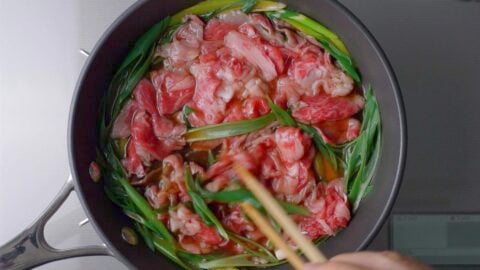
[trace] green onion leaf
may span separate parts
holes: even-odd
[[[146,244],[151,248],[153,247],[160,252],[181,266],[186,269],[191,269],[181,261],[176,255],[176,244],[174,239],[163,223],[158,220],[156,213],[151,207],[144,197],[129,183],[126,177],[126,173],[121,163],[115,153],[113,139],[109,139],[101,150],[102,152],[105,169],[105,191],[108,197],[124,211],[133,220],[138,232],[141,234]]]
[[[272,11],[281,9],[285,7],[284,4],[272,1],[262,0],[209,0],[203,1],[195,5],[181,11],[173,16],[171,21],[170,26],[176,25],[181,23],[182,19],[185,15],[192,14],[200,15],[203,19],[208,20],[221,13],[226,11],[235,10],[240,10],[244,12],[244,13],[266,11]]]
[[[182,110],[182,117],[188,129],[189,128],[191,127],[190,121],[189,123],[188,116],[195,111],[194,110],[194,109],[187,105],[185,105]]]
[[[373,94],[373,90],[370,86],[365,95],[365,107],[363,113],[363,121],[360,135],[353,144],[348,145],[344,150],[345,164],[346,164],[345,173],[345,186],[348,198],[352,206],[352,211],[356,211],[361,201],[371,189],[371,183],[380,154],[381,146],[381,133],[380,116],[376,99]]]
[[[261,258],[266,260],[269,262],[274,262],[278,261],[274,254],[271,253],[267,248],[260,244],[252,240],[232,232],[228,232],[231,240],[238,244],[242,246],[245,251],[253,256]],[[250,247],[254,247],[256,249],[254,249]]]
[[[322,154],[326,156],[332,165],[333,169],[336,170],[338,169],[337,157],[334,149],[324,142],[322,138],[318,133],[316,129],[312,127],[302,123],[297,123],[289,113],[278,106],[272,102],[270,98],[268,98],[268,102],[271,109],[273,113],[276,117],[279,122],[284,125],[296,127],[297,126],[303,131],[312,137],[317,148]]]
[[[155,249],[152,232],[147,228],[143,225],[137,222],[135,224],[136,231],[137,230],[144,240],[145,243],[150,250],[154,251]]]
[[[208,150],[208,166],[212,166],[217,160],[217,159],[213,153],[212,150]]]
[[[195,211],[202,219],[207,225],[214,226],[218,232],[224,239],[229,240],[229,237],[227,233],[220,222],[208,207],[208,206],[200,195],[196,192],[195,187],[191,173],[190,167],[187,165],[185,168],[185,183],[187,192],[190,196],[192,200],[193,207]]]
[[[120,177],[119,182],[123,187],[129,198],[138,208],[140,212],[148,221],[162,237],[169,242],[172,243],[174,242],[174,238],[169,232],[163,223],[158,220],[155,211],[151,207],[143,196],[134,188],[130,184],[126,179]]]
[[[109,120],[112,122],[117,116],[127,100],[129,99],[134,88],[148,70],[152,62],[155,49],[155,44],[159,38],[166,30],[170,21],[170,17],[166,17],[147,31],[146,33],[141,36],[120,66],[113,78],[106,96],[105,97],[105,108],[110,108]]]
[[[261,205],[256,199],[250,191],[242,187],[234,190],[226,190],[215,192],[211,192],[203,189],[199,190],[201,193],[202,197],[213,201],[225,203],[249,202],[255,207],[260,209]]]
[[[182,110],[183,115],[186,117],[187,117],[192,113],[194,112],[194,109],[187,105],[185,105]]]
[[[275,12],[269,13],[271,17],[280,18],[287,18],[291,20],[295,21],[301,24],[305,27],[307,27],[313,30],[322,35],[327,39],[340,50],[343,54],[350,55],[345,45],[342,41],[336,34],[326,27],[318,22],[298,12],[291,10],[286,9],[280,10]]]
[[[261,12],[272,11],[281,10],[285,8],[287,6],[283,3],[277,2],[275,1],[261,0],[257,2],[252,11],[253,12]]]
[[[295,127],[296,125],[296,123],[292,116],[286,111],[282,109],[282,108],[278,106],[268,97],[268,103],[271,110],[275,115],[277,119],[282,125]]]
[[[169,25],[175,25],[181,23],[184,16],[191,14],[201,15],[206,14],[211,14],[207,19],[215,14],[224,10],[227,8],[235,8],[233,7],[240,8],[245,2],[241,0],[208,0],[206,1],[202,1],[197,4],[187,8],[179,12],[173,16],[171,21]]]
[[[222,258],[214,260],[209,260],[205,262],[201,262],[197,265],[201,268],[206,269],[214,269],[230,267],[268,267],[277,265],[282,263],[285,261],[277,261],[272,263],[260,264],[252,260],[253,255],[247,254],[239,254],[241,255],[236,255]]]
[[[134,46],[122,63],[118,69],[118,72],[122,71],[123,69],[132,64],[136,60],[144,57],[145,53],[149,52],[151,48],[165,31],[170,21],[170,17],[168,16],[157,23],[146,32],[136,41]]]
[[[177,253],[180,258],[182,258],[184,262],[192,266],[192,268],[197,269],[201,268],[199,265],[200,263],[212,260],[215,260],[223,258],[226,256],[224,252],[205,254],[194,254],[186,251],[180,250],[179,249]]]
[[[186,134],[186,138],[187,142],[192,142],[208,140],[223,138],[240,135],[248,133],[264,128],[275,120],[275,115],[271,113],[257,118],[233,122],[211,125],[204,126],[188,130]]]
[[[324,168],[322,158],[322,156],[318,151],[315,155],[313,162],[313,166],[315,171],[317,175],[320,180],[324,180]]]
[[[262,205],[250,191],[243,187],[238,188],[233,190],[224,190],[216,192],[211,192],[206,190],[201,187],[199,181],[195,181],[194,185],[197,192],[204,198],[214,201],[224,203],[231,203],[248,202],[252,204],[255,208],[261,209]],[[288,214],[296,214],[306,216],[310,215],[310,212],[304,207],[291,203],[283,201],[277,200],[278,202],[287,213]]]
[[[248,13],[253,9],[257,2],[256,0],[245,0],[245,3],[240,9],[242,12],[247,14]]]
[[[171,260],[176,263],[180,266],[185,269],[190,269],[192,268],[188,266],[177,256],[176,251],[176,246],[161,238],[156,235],[153,235],[153,242],[156,249],[161,253]]]
[[[277,201],[280,205],[287,213],[288,214],[296,214],[304,216],[309,216],[310,214],[310,213],[307,208],[304,207],[293,203],[277,200]]]
[[[312,29],[310,25],[298,18],[301,18],[296,16],[286,17],[288,16],[282,17],[282,15],[290,13],[283,13],[280,11],[273,12],[267,12],[267,16],[271,18],[280,18],[291,25],[298,30],[302,32],[307,35],[311,36],[317,40],[325,50],[331,54],[333,58],[337,60],[341,68],[357,82],[361,82],[360,76],[356,70],[352,60],[347,52],[342,51],[342,49],[336,46],[332,41],[325,37],[321,30],[317,29]]]
[[[313,127],[302,123],[298,123],[299,128],[310,136],[313,140],[319,152],[328,159],[334,170],[337,170],[338,168],[337,156],[336,156],[335,152],[329,145],[324,142],[322,138],[319,134],[317,130]]]

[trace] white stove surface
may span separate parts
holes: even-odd
[[[40,1],[22,0],[0,0],[0,97],[0,245],[8,241],[30,224],[47,206],[59,190],[69,175],[67,151],[67,128],[70,100],[85,57],[78,52],[80,48],[90,51],[101,35],[117,16],[132,4],[135,0],[44,0]],[[46,238],[54,247],[65,248],[102,243],[89,223],[79,228],[78,223],[86,218],[74,192],[46,227]],[[46,270],[63,269],[127,269],[120,262],[110,257],[85,257],[66,260],[45,265],[38,268]]]

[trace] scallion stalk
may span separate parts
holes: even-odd
[[[229,240],[229,237],[226,231],[220,222],[208,207],[208,206],[199,193],[197,192],[195,184],[193,182],[193,176],[192,178],[190,167],[187,165],[185,169],[185,184],[187,192],[190,196],[192,200],[193,207],[195,211],[207,225],[213,226],[217,231],[225,240]]]
[[[340,50],[340,51],[349,56],[350,54],[347,49],[345,45],[340,38],[336,34],[326,27],[318,22],[298,12],[292,10],[286,9],[282,9],[284,10],[279,10],[271,13],[270,15],[273,17],[280,18],[284,19],[287,18],[313,30],[325,37],[327,39]]]
[[[241,254],[237,255],[211,260],[206,260],[208,261],[198,263],[198,266],[203,269],[216,269],[230,267],[268,267],[277,265],[282,263],[285,261],[279,261],[271,263],[260,264],[252,260],[253,256],[250,254]]]
[[[289,14],[281,11],[275,11],[265,13],[271,18],[279,18],[283,20],[291,25],[298,30],[316,39],[326,51],[330,53],[332,57],[336,59],[341,68],[357,82],[361,82],[360,76],[356,70],[352,60],[347,52],[343,51],[344,46],[342,42],[338,48],[333,41],[329,39],[323,34],[327,33],[321,28],[310,28],[314,26],[309,23],[310,21],[305,22],[302,18],[308,18],[305,16],[301,17],[297,16],[282,16],[285,14]],[[340,39],[335,43],[339,43]]]
[[[243,187],[238,188],[233,190],[224,190],[216,192],[211,192],[206,190],[201,187],[199,181],[195,181],[196,190],[203,198],[214,201],[224,203],[233,203],[248,202],[252,204],[255,208],[262,208],[262,206],[256,198],[250,191]],[[291,203],[279,200],[276,200],[288,214],[296,214],[306,216],[310,215],[310,212],[305,207],[301,206]]]
[[[275,116],[271,113],[257,118],[233,122],[212,125],[208,125],[188,130],[186,134],[186,138],[187,142],[193,142],[209,140],[217,139],[235,136],[245,134],[264,128],[275,120]]]
[[[268,99],[268,103],[271,110],[275,115],[278,121],[282,124],[286,126],[290,126],[295,127],[297,126],[296,122],[293,118],[288,112],[284,110],[273,102],[269,97]]]
[[[249,13],[251,11],[255,12],[270,11],[279,10],[284,8],[285,4],[273,1],[261,0],[208,0],[206,1],[202,1],[195,5],[181,11],[174,15],[170,23],[171,26],[181,23],[184,16],[190,14],[196,14],[208,19],[222,12],[233,10],[241,10],[245,13]]]
[[[344,150],[345,162],[346,166],[345,173],[345,186],[347,195],[349,200],[352,205],[352,211],[356,211],[361,201],[370,189],[374,171],[380,155],[381,141],[381,131],[380,116],[377,102],[371,87],[365,92],[365,106],[363,114],[363,121],[360,135],[353,144],[348,145]]]

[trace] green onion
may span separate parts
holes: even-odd
[[[270,98],[268,98],[268,102],[273,114],[274,114],[279,122],[284,125],[289,126],[298,127],[304,132],[311,136],[318,150],[324,155],[325,155],[331,164],[334,170],[338,170],[337,157],[334,150],[329,145],[324,142],[322,138],[318,133],[316,129],[311,126],[301,123],[297,123],[291,115],[286,111],[272,102]]]
[[[284,4],[272,1],[258,0],[208,0],[206,1],[202,1],[195,5],[181,11],[173,16],[170,25],[172,26],[178,24],[180,24],[184,16],[190,14],[195,14],[201,16],[207,20],[220,13],[231,10],[242,10],[245,14],[251,11],[255,12],[266,11],[278,10],[283,8],[286,6]]]
[[[136,229],[140,234],[144,240],[145,243],[150,250],[154,251],[155,249],[155,247],[153,239],[153,235],[151,231],[146,227],[143,225],[139,223],[134,223]]]
[[[345,162],[346,166],[345,173],[345,185],[348,198],[352,206],[352,211],[356,211],[361,201],[371,189],[371,182],[373,178],[374,171],[380,155],[381,141],[381,135],[380,116],[376,99],[373,94],[373,90],[370,86],[365,95],[365,106],[363,114],[363,121],[360,136],[356,139],[354,144],[348,145],[344,150]]]
[[[267,249],[267,248],[262,245],[261,245],[256,242],[245,237],[239,235],[232,232],[228,232],[231,240],[238,244],[242,246],[245,251],[253,256],[261,258],[266,260],[269,262],[274,262],[279,260]],[[250,248],[251,246],[255,247],[257,250]]]
[[[312,19],[302,14],[292,10],[285,9],[283,10],[279,10],[275,12],[269,13],[272,17],[285,19],[287,18],[293,21],[297,22],[305,27],[315,30],[319,34],[323,35],[327,39],[343,53],[347,55],[350,55],[345,45],[339,37],[333,32],[323,25]]]
[[[271,110],[275,115],[277,119],[282,125],[291,126],[295,127],[296,125],[296,123],[292,116],[286,111],[282,109],[282,108],[278,106],[268,97],[268,103]]]
[[[146,223],[150,224],[150,226],[166,240],[173,244],[174,239],[165,226],[165,225],[158,220],[155,212],[150,206],[143,196],[136,191],[125,179],[120,179],[120,183],[124,188],[126,193],[129,198],[135,205],[146,220]]]
[[[322,138],[319,134],[317,130],[313,127],[302,123],[298,123],[299,128],[310,136],[313,140],[319,152],[326,157],[332,166],[333,169],[337,171],[338,167],[337,157],[334,150],[327,144],[324,142]]]
[[[320,180],[325,180],[323,179],[324,173],[324,171],[322,157],[320,153],[318,151],[315,155],[313,162],[314,167],[313,165],[315,171],[317,175]]]
[[[286,7],[287,6],[283,3],[278,2],[274,1],[262,0],[261,1],[257,1],[257,4],[253,7],[252,12],[262,12],[271,11],[280,10]]]
[[[107,162],[104,156],[103,150],[108,143],[109,140],[111,140],[110,135],[112,125],[107,125],[107,97],[110,96],[108,92],[101,100],[101,105],[98,119],[99,125],[99,141],[98,146],[96,150],[96,161],[103,167],[107,168]],[[112,124],[115,120],[111,120]]]
[[[130,98],[132,90],[148,70],[150,67],[153,57],[155,49],[155,43],[166,30],[170,21],[170,17],[166,17],[147,31],[146,33],[141,36],[135,44],[133,49],[129,53],[118,69],[110,85],[106,98],[106,108],[110,108],[110,120],[113,122],[128,98]]]
[[[194,109],[187,105],[185,105],[182,110],[182,112],[184,116],[184,117],[188,117],[190,114],[194,112]]]
[[[279,200],[277,200],[277,201],[287,214],[296,214],[304,216],[309,216],[310,214],[309,210],[306,208],[302,206],[296,204],[283,201]]]
[[[232,203],[247,202],[251,203],[254,207],[259,209],[263,207],[256,198],[250,191],[243,187],[238,188],[233,190],[226,190],[215,192],[211,192],[206,190],[201,187],[199,181],[195,181],[194,185],[197,192],[204,198],[214,201],[224,203]],[[283,201],[277,200],[284,210],[289,214],[296,214],[305,216],[309,216],[310,212],[304,207],[291,203]]]
[[[331,54],[333,58],[337,60],[341,68],[357,82],[361,81],[360,77],[356,70],[352,60],[348,53],[343,52],[340,48],[336,47],[330,40],[323,35],[319,29],[314,29],[310,28],[311,25],[307,24],[301,20],[297,17],[282,17],[283,12],[278,11],[273,12],[267,12],[267,16],[271,18],[280,18],[288,23],[298,30],[302,32],[307,35],[311,36],[317,40],[321,44],[323,48]]]
[[[356,82],[360,82],[360,77],[355,68],[352,59],[347,55],[346,55],[334,46],[320,34],[309,28],[305,27],[301,24],[296,21],[289,19],[283,19],[287,22],[299,30],[310,36],[314,37],[322,46],[327,51],[337,60],[343,70],[353,78]]]
[[[198,263],[198,267],[205,269],[215,269],[229,267],[269,267],[284,263],[284,261],[277,261],[272,263],[260,264],[252,261],[252,255],[248,254],[239,254],[241,255],[236,255],[213,260],[209,260],[205,262]]]
[[[190,129],[191,125],[188,119],[188,116],[195,111],[194,110],[194,109],[187,105],[185,105],[182,109],[182,118],[186,125],[188,129],[189,127]]]
[[[102,152],[103,157],[101,158],[105,173],[105,191],[110,200],[123,209],[124,212],[135,221],[135,226],[144,239],[145,243],[151,248],[153,246],[160,252],[186,269],[190,269],[176,256],[176,244],[174,239],[163,223],[158,220],[156,213],[142,195],[133,187],[130,184],[126,178],[126,173],[116,155],[114,149],[114,142],[111,138],[103,147]]]
[[[220,12],[228,8],[240,8],[247,1],[237,0],[209,0],[203,1],[197,4],[187,8],[179,12],[173,16],[170,24],[171,25],[181,24],[183,17],[189,14],[193,14],[200,15],[212,13],[213,14]]]
[[[165,31],[167,27],[170,22],[170,17],[168,16],[153,26],[146,32],[136,41],[132,50],[131,50],[118,69],[117,73],[120,72],[137,60],[144,57],[146,52],[150,51],[151,48]]]
[[[245,120],[212,125],[203,126],[198,128],[190,129],[186,134],[186,138],[187,142],[193,142],[223,138],[240,135],[252,132],[263,128],[275,120],[275,116],[271,113],[254,119]]]
[[[185,168],[185,183],[187,192],[190,196],[192,200],[193,207],[195,211],[207,225],[214,226],[218,232],[224,239],[229,240],[229,237],[227,233],[220,222],[216,217],[211,211],[203,199],[200,195],[195,189],[195,187],[191,173],[190,167],[187,165]]]
[[[224,203],[235,203],[247,201],[251,203],[255,207],[260,209],[261,205],[256,199],[251,192],[246,189],[242,187],[234,190],[227,190],[215,192],[212,192],[202,189],[201,192],[202,197],[206,198],[213,201]]]
[[[116,139],[114,145],[115,146],[114,148],[116,155],[120,157],[124,157],[126,154],[126,147],[129,140],[128,138],[119,138],[121,139]]]
[[[161,253],[171,260],[176,263],[180,266],[185,269],[191,269],[193,268],[188,266],[185,262],[181,260],[177,254],[176,245],[173,245],[167,241],[161,238],[156,235],[153,235],[153,243],[156,249]]]
[[[208,150],[208,166],[212,166],[216,161],[217,159],[213,153],[212,150]]]
[[[137,206],[141,213],[155,229],[162,237],[172,243],[174,242],[174,239],[167,229],[164,224],[159,221],[155,212],[151,207],[143,196],[134,188],[130,184],[125,178],[121,178],[120,183],[124,188],[126,193],[132,202]]]
[[[321,236],[321,237],[315,240],[314,243],[317,246],[323,243],[329,239],[331,237],[329,236]]]
[[[257,0],[245,0],[245,3],[240,9],[242,12],[247,14],[248,13],[253,10],[253,9],[257,2]]]
[[[207,254],[195,254],[182,250],[178,250],[177,254],[186,264],[190,265],[194,269],[198,269],[202,268],[199,265],[200,263],[223,258],[228,255],[224,252],[219,252]]]

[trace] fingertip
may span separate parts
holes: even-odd
[[[395,261],[399,261],[405,258],[399,253],[395,251],[388,250],[386,251],[382,251],[380,254],[389,259]]]
[[[331,261],[331,260],[325,263],[313,263],[305,264],[302,270],[365,270],[369,268],[366,268],[360,267],[350,263],[345,262]]]
[[[330,257],[330,261],[343,261],[347,260],[353,256],[355,256],[360,252],[352,252],[350,253],[342,253],[335,256],[331,258]]]
[[[321,265],[320,263],[307,263],[306,265],[305,263],[302,269],[303,270],[316,270],[320,269]]]

